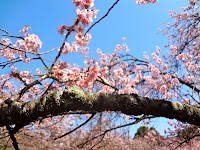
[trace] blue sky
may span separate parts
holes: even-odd
[[[121,0],[104,20],[95,26],[91,31],[92,37],[90,45],[89,57],[99,59],[95,49],[100,48],[105,53],[110,53],[114,52],[116,44],[123,44],[122,37],[126,37],[126,41],[130,50],[132,55],[141,59],[145,50],[149,55],[154,52],[156,46],[160,46],[162,51],[162,45],[167,44],[167,37],[165,37],[161,34],[156,35],[159,27],[164,28],[162,24],[164,22],[170,22],[169,10],[174,10],[181,11],[181,7],[188,6],[188,0],[160,0],[154,4],[136,5],[134,0]],[[57,27],[62,24],[71,25],[76,16],[75,6],[72,4],[72,0],[33,0],[35,1],[27,0],[0,0],[0,27],[8,31],[14,35],[20,35],[19,30],[21,30],[26,24],[32,28],[31,33],[38,35],[43,43],[42,48],[39,52],[50,50],[56,47],[60,47],[65,37],[58,34]],[[109,8],[115,1],[113,0],[95,0],[95,8],[100,10],[96,20],[105,14]],[[81,65],[83,65],[84,56],[76,55],[67,55],[62,59],[66,60],[72,64],[75,63]],[[155,119],[154,126],[162,133],[163,133],[161,129],[166,126],[166,119]],[[31,69],[39,67],[37,63],[32,63],[30,68],[28,64],[20,67],[22,67]],[[53,58],[54,54],[46,56],[50,59]],[[134,132],[141,124],[135,126]],[[70,37],[69,42],[73,40],[73,37]],[[0,76],[2,74],[1,70]]]

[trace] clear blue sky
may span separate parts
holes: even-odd
[[[159,27],[164,28],[163,24],[161,23],[169,21],[169,10],[174,10],[181,11],[181,8],[188,5],[188,0],[160,0],[154,4],[136,5],[134,0],[121,0],[104,20],[95,26],[91,31],[92,37],[90,45],[89,56],[97,59],[98,57],[95,49],[100,48],[105,53],[110,53],[114,52],[115,46],[118,44],[122,44],[122,37],[126,37],[126,41],[133,56],[140,58],[142,58],[144,50],[148,55],[155,51],[155,47],[160,45],[161,49],[163,45],[167,44],[167,38],[162,36],[162,34],[156,35]],[[25,24],[32,27],[31,33],[38,35],[43,43],[41,51],[46,51],[61,46],[64,36],[60,36],[57,31],[57,27],[62,24],[71,25],[71,24],[75,18],[76,14],[75,6],[72,4],[72,0],[33,0],[35,1],[27,0],[0,0],[0,27],[8,31],[14,35],[20,35],[19,30],[21,30]],[[116,0],[95,0],[95,8],[100,10],[96,20],[105,14],[109,8]],[[84,57],[79,55],[68,55],[62,58],[73,64],[74,63],[81,65],[83,64]],[[162,133],[163,133],[161,129],[166,126],[166,119],[156,119],[154,126]],[[37,68],[38,64],[31,64],[31,66]],[[134,127],[134,131],[142,124],[140,124]],[[53,58],[54,54],[52,54],[47,58]],[[25,65],[24,68],[31,68]],[[3,72],[1,70],[0,76]]]

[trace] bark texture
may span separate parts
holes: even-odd
[[[176,119],[182,122],[186,122],[195,125],[200,125],[200,109],[190,105],[179,103],[156,99],[152,99],[144,97],[139,96],[134,94],[129,95],[123,94],[111,95],[113,94],[98,93],[86,92],[75,86],[70,87],[66,87],[64,91],[54,91],[48,94],[41,99],[28,102],[12,102],[10,106],[6,105],[0,107],[0,126],[11,125],[15,124],[19,126],[27,125],[41,117],[45,118],[49,115],[55,116],[60,114],[64,114],[67,112],[79,110],[86,111],[100,112],[105,111],[112,111],[121,112],[127,115],[141,115],[143,114],[148,115],[152,115],[158,117],[164,117],[172,119]]]

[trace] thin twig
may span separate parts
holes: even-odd
[[[70,131],[58,137],[54,138],[54,140],[56,140],[65,136],[75,131],[86,124],[87,123],[94,117],[95,113],[91,115],[90,118],[89,118],[83,123],[77,127]]]
[[[11,46],[6,45],[0,42],[0,45],[5,46],[6,46],[11,49],[19,51],[26,53],[29,53],[34,55],[38,57],[39,57],[39,58],[42,62],[47,69],[48,67],[44,61],[43,62],[43,57],[42,57],[37,53],[32,52],[23,50],[24,49],[15,48]]]
[[[85,35],[98,23],[107,16],[108,16],[109,13],[119,1],[120,0],[117,0],[109,9],[105,15],[93,24],[92,24],[88,30],[86,31]]]
[[[119,91],[119,88],[115,87],[116,86],[111,85],[106,82],[99,76],[98,77],[102,80],[96,79],[96,81],[97,81],[112,88],[116,90],[117,91]]]
[[[77,147],[83,148],[84,145],[88,143],[88,142],[93,140],[99,137],[100,136],[105,136],[106,133],[111,131],[114,130],[128,126],[139,123],[141,121],[147,118],[148,118],[150,117],[146,117],[145,115],[141,117],[136,119],[136,121],[132,122],[131,123],[119,126],[106,130],[102,133],[98,135],[97,135],[91,139],[86,141],[87,142],[77,145]]]
[[[54,61],[51,66],[50,70],[48,71],[51,71],[52,70],[54,66],[61,54],[66,42],[68,37],[71,33],[73,30],[74,32],[74,28],[79,22],[78,18],[72,27],[71,25],[71,27],[69,31],[68,31],[63,42],[61,48],[60,46],[60,50]]]
[[[5,36],[12,37],[22,39],[24,40],[24,38],[19,36],[16,36],[8,34],[9,35],[3,35],[1,36]]]
[[[5,32],[5,33],[9,34],[9,32],[5,30],[0,28],[0,30]]]
[[[39,55],[46,54],[53,51],[57,49],[58,49],[60,48],[55,48],[53,49],[45,52],[39,53],[38,52]]]

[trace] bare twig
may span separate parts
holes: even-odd
[[[48,67],[41,56],[37,53],[32,52],[23,50],[24,49],[15,48],[11,46],[6,45],[0,42],[0,45],[5,46],[6,46],[11,49],[19,51],[26,53],[29,53],[34,55],[38,57],[39,57],[39,58],[47,69]]]
[[[10,37],[19,38],[24,40],[24,37],[18,36],[16,36],[8,34],[9,35],[3,35],[1,36],[6,36]]]
[[[87,32],[88,33],[93,27],[107,16],[108,16],[109,13],[119,1],[120,0],[117,0],[109,9],[105,15],[96,22],[90,26],[90,28],[86,31],[85,36]]]
[[[77,147],[82,148],[83,148],[83,146],[87,144],[89,142],[101,136],[103,136],[104,137],[106,133],[111,131],[114,130],[128,126],[139,123],[141,121],[147,118],[151,118],[152,117],[148,117],[144,115],[144,116],[141,117],[136,119],[136,121],[132,122],[131,123],[119,126],[106,130],[102,133],[97,135],[91,139],[88,140],[84,143],[77,145]]]
[[[14,100],[16,101],[19,100],[25,92],[33,86],[37,84],[42,84],[40,82],[48,78],[48,75],[45,75],[40,78],[29,84],[24,88],[21,90],[17,97],[18,98]]]
[[[106,82],[99,76],[98,77],[102,80],[96,79],[96,81],[97,81],[112,88],[116,90],[117,91],[119,91],[119,88],[116,87],[111,85]]]
[[[177,142],[179,143],[177,147],[173,148],[176,149],[185,143],[189,143],[188,142],[196,137],[199,137],[200,135],[200,134],[195,134],[197,135],[193,135],[193,136],[186,139],[182,142]],[[176,141],[175,140],[175,142],[176,142]]]
[[[55,48],[53,49],[45,52],[39,53],[38,52],[39,55],[46,54],[53,51],[57,49],[58,49],[60,48]]]
[[[9,32],[5,30],[0,28],[0,30],[5,32],[5,33],[9,34]]]
[[[89,118],[83,123],[77,127],[70,131],[58,137],[54,138],[54,140],[56,140],[65,136],[75,131],[86,124],[87,123],[94,117],[95,113],[91,115],[90,118]]]

